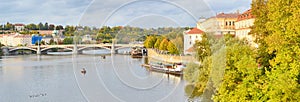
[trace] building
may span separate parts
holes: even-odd
[[[91,35],[87,34],[88,35],[84,35],[82,38],[82,42],[91,42],[92,40],[92,39]]]
[[[185,31],[184,33],[183,31],[184,39],[184,53],[185,55],[190,54],[194,54],[195,51],[194,50],[193,46],[197,40],[200,41],[202,40],[202,36],[204,32],[204,31],[201,30],[197,28],[193,28],[193,29]]]
[[[238,16],[238,18],[236,22],[235,28],[236,32],[236,37],[240,39],[244,39],[248,41],[250,42],[248,43],[255,45],[253,46],[257,46],[254,44],[254,37],[251,35],[249,35],[250,30],[251,32],[251,28],[254,24],[255,18],[252,14],[251,11],[251,9],[248,10]]]
[[[197,23],[197,28],[200,29],[204,30],[205,32],[214,34],[216,35],[231,34],[235,35],[235,23],[237,20],[239,13],[240,12],[235,12],[237,13],[222,13],[218,14],[215,16],[209,18],[205,20],[199,20]]]
[[[54,42],[54,39],[52,35],[45,35],[44,37],[43,35],[42,41],[44,41],[46,45],[49,45],[51,42],[52,39]]]
[[[0,36],[1,45],[2,44],[6,46],[17,46],[21,45],[24,46],[31,45],[31,35],[25,35],[17,33],[15,34],[4,34]]]
[[[17,31],[21,31],[25,30],[25,25],[23,24],[14,24],[14,30]]]

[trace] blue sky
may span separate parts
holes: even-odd
[[[199,17],[209,17],[214,15],[220,12],[236,12],[238,9],[242,12],[250,8],[251,0],[42,0],[1,0],[0,7],[0,23],[4,24],[6,22],[30,24],[31,23],[47,22],[51,24],[62,25],[82,25],[95,26],[97,27],[105,25],[114,26],[119,25],[123,26],[127,25],[145,27],[172,26],[194,26]]]

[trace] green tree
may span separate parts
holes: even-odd
[[[146,41],[145,39],[144,46],[147,48],[154,48],[154,45],[157,39],[156,36],[147,36]]]
[[[215,101],[227,102],[236,101],[263,101],[265,97],[261,88],[264,81],[262,81],[263,77],[259,76],[262,74],[260,72],[261,70],[257,68],[257,62],[256,64],[255,54],[251,48],[250,46],[245,43],[234,38],[229,38],[226,42],[226,65],[225,72],[222,84],[221,85],[218,90],[218,92],[214,98]]]
[[[265,38],[265,41],[268,46],[267,53],[275,53],[274,59],[269,60],[271,68],[271,71],[266,72],[270,83],[273,84],[266,84],[267,88],[270,89],[267,95],[270,101],[300,101],[300,85],[299,81],[300,71],[300,41],[300,27],[299,29],[300,24],[296,21],[299,21],[300,7],[299,9],[300,4],[299,0],[288,0],[290,1],[282,0],[268,0],[267,6],[269,10],[267,14],[268,18],[270,21],[266,23],[266,28],[271,32],[270,35]]]
[[[300,31],[299,17],[300,12],[299,8],[300,4],[299,0],[258,0],[253,0],[252,9],[253,7],[254,12],[253,14],[257,17],[255,21],[255,25],[251,33],[256,36],[256,41],[259,45],[257,55],[253,52],[256,51],[245,45],[244,42],[236,42],[235,40],[231,40],[226,46],[227,51],[226,70],[223,82],[215,97],[215,101],[295,101],[299,101],[300,97],[300,54],[299,35]],[[258,56],[258,60],[254,58]],[[259,67],[261,63],[263,66]]]
[[[43,30],[44,26],[41,22],[38,24],[38,29],[41,30]]]
[[[207,36],[208,35],[204,33],[202,36],[202,40],[200,41],[196,41],[195,46],[194,44],[194,48],[196,48],[196,52],[198,59],[198,60],[203,61],[205,57],[209,56],[211,55],[211,51],[210,46],[211,46]]]
[[[49,44],[51,45],[55,45],[56,44],[53,38],[51,40],[50,38]]]
[[[179,52],[177,48],[172,42],[168,42],[167,50],[168,50],[170,54],[179,54]]]
[[[63,40],[63,44],[73,44],[73,38],[68,37]]]
[[[254,23],[254,27],[253,25],[251,32],[249,33],[253,35],[254,37],[255,35],[255,41],[259,46],[258,51],[257,62],[261,64],[261,65],[269,70],[270,64],[269,65],[269,60],[273,59],[274,55],[273,53],[268,53],[267,50],[268,46],[265,41],[264,39],[270,34],[270,32],[267,28],[266,23],[270,21],[268,17],[269,8],[267,6],[267,0],[252,0],[251,8],[252,10],[252,14],[256,17]]]
[[[154,48],[159,49],[160,44],[162,41],[162,37],[157,37],[157,39],[154,45]]]
[[[49,26],[49,30],[54,30],[55,26],[56,25],[50,24]]]
[[[181,35],[176,35],[178,36],[174,39],[170,40],[172,43],[173,41],[173,43],[178,49],[179,53],[182,53],[183,51],[184,44],[182,43],[184,43],[183,40],[183,34],[179,34]]]
[[[47,22],[44,24],[43,30],[49,30],[49,26]]]

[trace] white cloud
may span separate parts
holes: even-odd
[[[158,16],[166,18],[170,18],[178,22],[182,26],[194,26],[198,18],[202,16],[207,17],[213,16],[217,12],[232,12],[238,9],[242,12],[250,7],[251,0],[170,0],[166,1],[158,0],[139,0],[128,5],[124,5],[133,1],[131,0],[48,0],[44,1],[36,0],[24,0],[20,1],[10,0],[2,0],[2,3],[0,5],[0,23],[6,23],[7,21],[15,23],[34,23],[45,22],[57,24],[68,25],[75,25],[82,24],[80,25],[100,26],[105,23],[103,22],[109,17],[108,22],[104,25],[124,25],[136,17],[148,17],[143,23],[157,22]],[[111,17],[108,16],[116,9],[119,9],[115,14]],[[150,19],[147,15],[158,15],[154,17],[156,19]],[[122,6],[123,4],[123,8],[118,8]]]

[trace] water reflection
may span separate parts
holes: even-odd
[[[83,55],[65,56],[47,56],[43,55],[39,56],[33,55],[28,55],[24,56],[14,56],[4,57],[0,62],[0,101],[2,102],[45,101],[57,102],[58,101],[68,102],[101,101],[106,101],[113,102],[123,100],[121,101],[138,102],[142,101],[145,102],[161,101],[174,102],[182,102],[187,100],[187,98],[184,91],[185,81],[180,77],[175,76],[162,73],[152,72],[146,68],[141,66],[145,61],[145,59],[133,59],[129,56],[121,55],[106,56],[103,60],[100,55],[98,56]],[[83,76],[81,72],[82,68],[86,69],[87,73]]]

